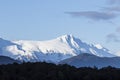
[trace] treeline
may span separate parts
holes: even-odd
[[[111,67],[110,66],[105,68],[99,69],[95,68],[97,67],[92,68],[88,67],[77,68],[64,64],[66,65],[57,65],[50,63],[40,62],[42,63],[39,62],[35,63],[29,63],[17,64],[17,63],[6,65],[0,65],[0,80],[120,80],[120,69]]]

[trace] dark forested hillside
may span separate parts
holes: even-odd
[[[0,56],[0,65],[5,64],[12,64],[16,62],[17,63],[22,63],[20,61],[12,59],[12,58],[5,56]]]
[[[79,68],[72,67],[65,64],[66,65],[57,65],[49,63],[41,62],[43,63],[29,63],[17,64],[17,63],[6,65],[0,65],[0,80],[120,80],[120,69],[115,68],[111,67],[101,68],[103,69],[97,69],[96,67],[92,68],[87,67]]]

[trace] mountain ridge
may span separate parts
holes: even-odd
[[[95,66],[99,68],[110,66],[118,68],[120,68],[120,64],[119,60],[120,62],[120,57],[99,57],[91,54],[85,53],[81,53],[83,54],[80,54],[71,58],[66,59],[58,63],[61,64],[66,64],[77,67],[77,68],[82,67],[95,67]]]

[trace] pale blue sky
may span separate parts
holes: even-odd
[[[120,9],[118,5],[119,0],[114,0],[114,3],[109,1],[113,1],[113,0],[0,0],[0,37],[10,40],[47,40],[52,39],[65,34],[72,34],[77,37],[78,37],[86,42],[91,43],[99,43],[103,45],[113,51],[117,51],[120,50],[120,42],[119,38],[120,34],[120,27],[119,23],[120,19],[119,14]]]

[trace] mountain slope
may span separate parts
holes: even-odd
[[[88,53],[93,54],[100,57],[112,57],[114,56],[110,51],[103,47],[99,45],[86,44],[86,43],[81,41],[79,38],[75,38],[74,36],[70,35],[66,35],[59,37],[55,39],[46,41],[28,41],[24,40],[14,41],[9,41],[1,39],[0,42],[1,46],[0,44],[0,48],[1,54],[0,55],[8,56],[12,58],[20,60],[36,62],[36,61],[40,61],[55,62],[55,63],[60,61],[71,57],[76,56],[82,53]]]
[[[11,64],[15,62],[17,63],[21,63],[20,62],[11,58],[4,56],[0,56],[0,65],[3,64]]]
[[[115,67],[120,68],[120,57],[99,57],[91,54],[83,53],[85,54],[81,54],[77,56],[75,56],[71,58],[61,61],[60,64],[67,64],[77,67],[77,68],[82,67],[94,67],[95,66],[99,68],[110,66],[111,66]]]

